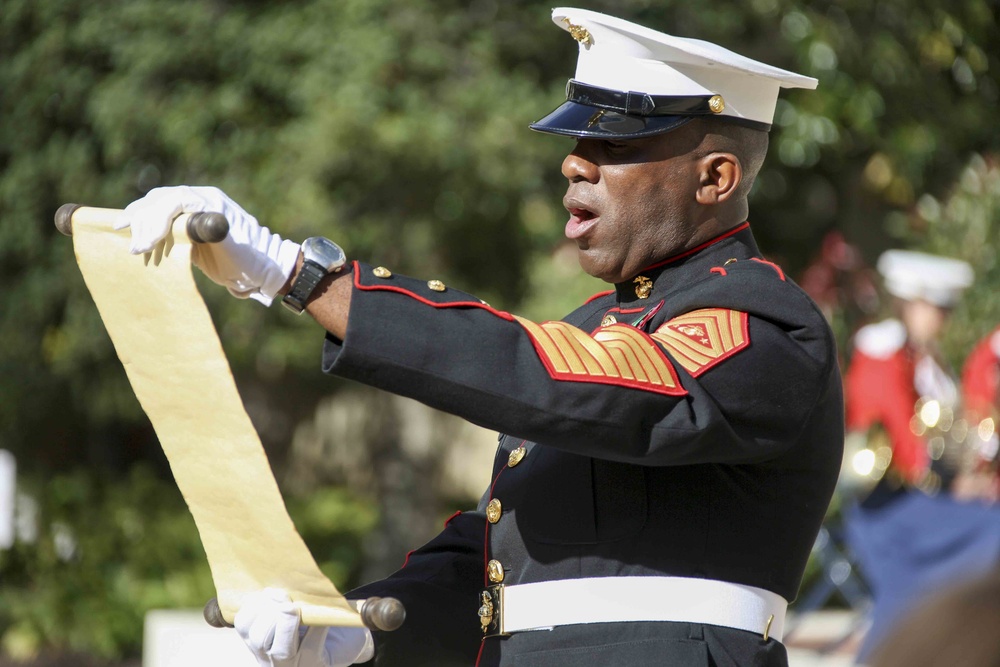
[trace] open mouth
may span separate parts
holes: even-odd
[[[570,239],[578,239],[586,235],[596,224],[599,219],[599,215],[587,208],[578,206],[567,206],[570,217],[566,224],[565,231],[565,236]]]

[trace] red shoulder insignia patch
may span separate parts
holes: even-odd
[[[744,312],[718,308],[694,310],[662,324],[651,337],[664,346],[674,359],[695,378],[749,345],[748,315]]]
[[[548,322],[539,324],[517,317],[517,321],[527,331],[542,362],[553,379],[563,381],[589,382],[622,386],[674,396],[686,395],[686,390],[681,386],[674,368],[669,359],[647,334],[627,325],[616,324],[599,329],[591,336],[578,328],[564,322]]]

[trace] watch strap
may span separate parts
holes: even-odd
[[[321,280],[328,275],[326,269],[317,263],[310,260],[305,260],[290,290],[282,299],[282,303],[291,310],[298,314],[302,313],[309,298]]]

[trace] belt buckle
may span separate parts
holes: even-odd
[[[503,613],[503,598],[504,584],[496,584],[485,589],[480,593],[480,605],[478,612],[484,638],[499,636],[505,636],[510,633],[504,632]]]

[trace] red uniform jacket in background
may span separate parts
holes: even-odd
[[[868,354],[862,349],[856,349],[846,374],[845,387],[846,426],[848,431],[864,431],[879,423],[885,428],[893,448],[893,465],[908,481],[917,482],[926,470],[929,462],[924,439],[913,432],[910,425],[918,395],[914,385],[914,360],[906,344],[887,354]]]

